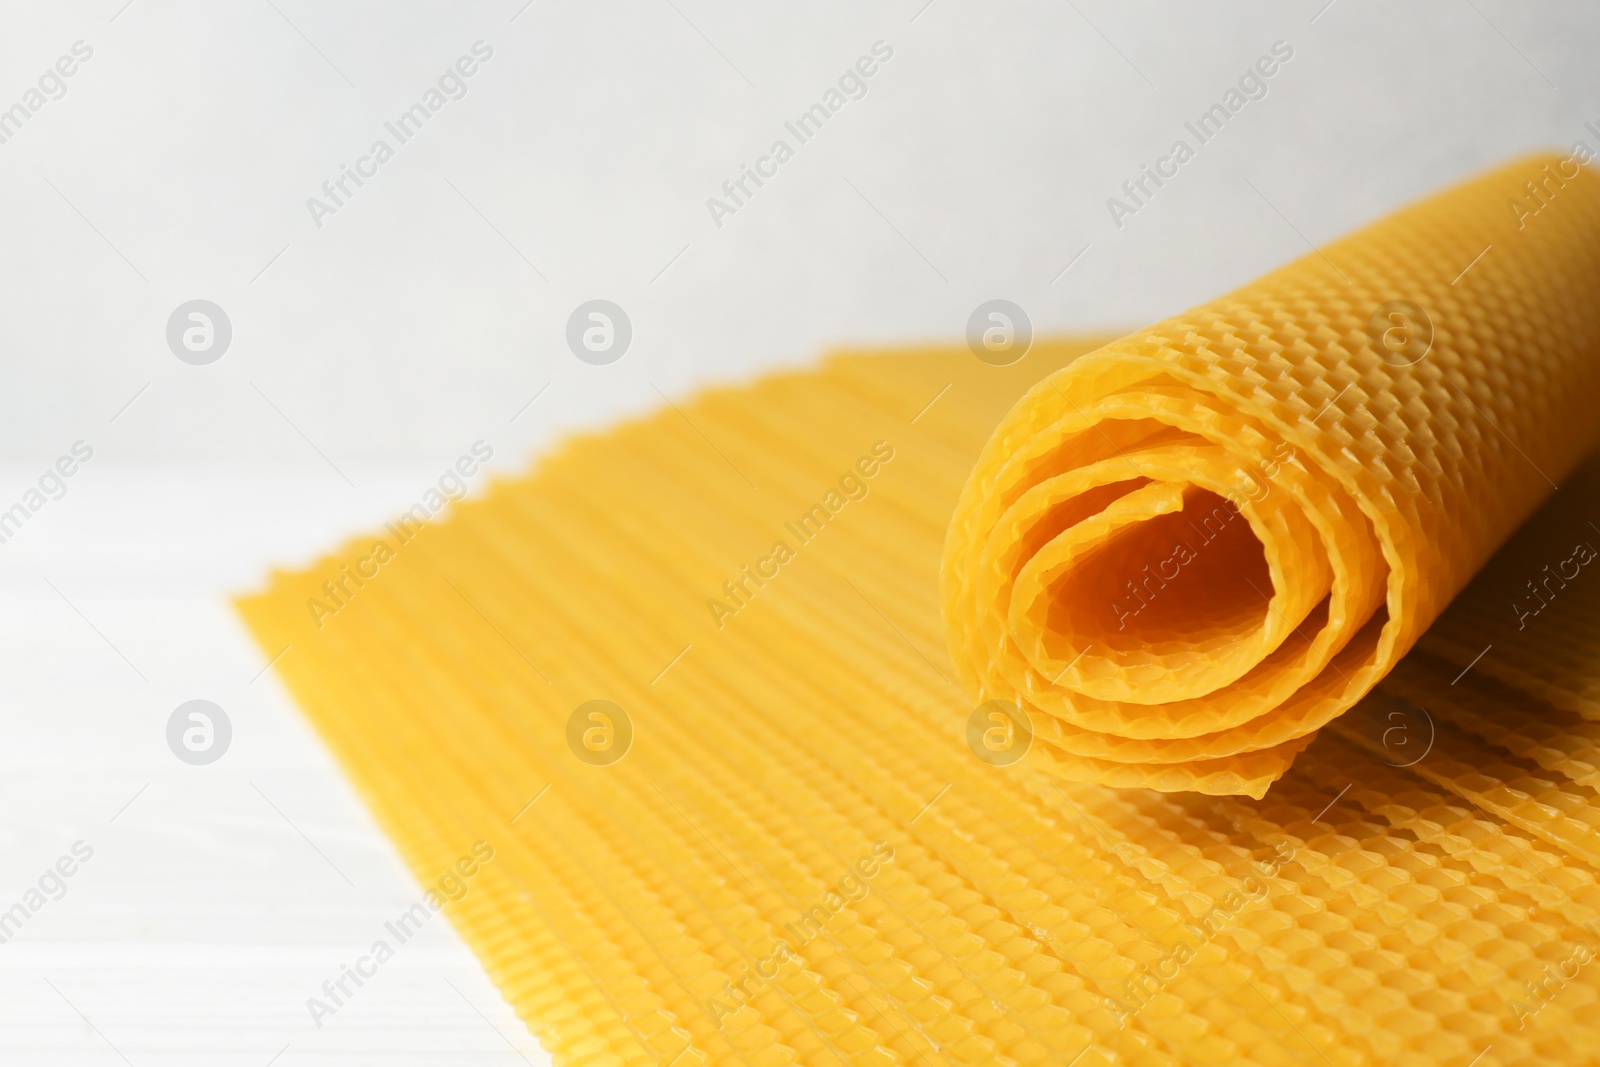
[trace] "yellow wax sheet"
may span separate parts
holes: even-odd
[[[1600,179],[1573,160],[1550,156],[1518,161],[1410,207],[1225,296],[1113,343],[1043,379],[1006,415],[986,445],[957,506],[944,559],[944,612],[955,664],[969,693],[1023,708],[1057,774],[1110,784],[1260,796],[1320,727],[1344,712],[1386,674],[1493,553],[1600,439]]]
[[[239,602],[247,624],[423,885],[492,850],[445,911],[519,1013],[561,1065],[1004,1064],[1580,1064],[1600,1059],[1600,886],[1600,723],[1600,579],[1594,569],[1596,469],[1575,466],[1593,348],[1558,350],[1596,311],[1510,242],[1565,250],[1592,274],[1600,244],[1529,236],[1535,223],[1559,221],[1560,198],[1444,295],[1423,292],[1434,321],[1433,352],[1382,388],[1358,351],[1366,313],[1333,316],[1313,334],[1282,324],[1193,326],[1192,349],[1238,343],[1272,364],[1274,347],[1349,344],[1349,366],[1308,356],[1255,390],[1280,393],[1297,422],[1234,414],[1236,428],[1291,443],[1278,475],[1330,487],[1322,498],[1271,482],[1286,527],[1316,508],[1356,523],[1347,549],[1383,592],[1346,645],[1385,666],[1423,637],[1387,677],[1364,658],[1345,668],[1372,691],[1258,779],[1235,774],[1215,795],[1080,782],[1086,762],[1046,728],[1064,708],[1005,711],[1013,692],[972,685],[990,661],[970,658],[951,600],[951,516],[978,507],[968,477],[993,459],[995,430],[1036,404],[1051,375],[1110,339],[1039,342],[1013,367],[986,366],[965,349],[834,355],[818,369],[703,394],[605,434],[580,438],[433,524],[392,523]],[[1447,276],[1482,249],[1465,219],[1401,257]],[[1531,465],[1566,485],[1440,619],[1433,616],[1551,489]],[[1293,580],[1318,583],[1337,567],[1309,518]],[[1238,398],[1208,387],[1171,394],[1223,414]],[[1336,244],[1325,253],[1353,278],[1378,258]],[[1493,323],[1498,341],[1462,340],[1471,322]],[[1528,279],[1484,272],[1502,252]],[[1371,500],[1408,502],[1359,525]],[[1470,399],[1433,407],[1440,388]]]

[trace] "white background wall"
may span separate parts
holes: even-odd
[[[75,0],[0,7],[0,110],[81,39],[94,55],[0,150],[0,511],[80,438],[96,455],[0,552],[0,911],[80,838],[97,850],[63,896],[0,947],[0,1063],[98,1065],[521,1064],[542,1055],[442,920],[321,1030],[305,1002],[421,893],[237,623],[225,598],[410,504],[478,438],[512,471],[565,429],[604,424],[695,388],[807,362],[832,345],[956,340],[980,300],[1014,299],[1042,332],[1139,324],[1209,298],[1446,182],[1528,148],[1570,145],[1600,113],[1600,15],[1591,4],[1348,0],[1217,5],[879,0],[778,5],[685,0],[313,4],[304,0]],[[1119,231],[1104,203],[1280,39],[1295,52],[1256,100]],[[319,230],[304,203],[480,38],[495,53],[451,104]],[[704,204],[879,39],[895,52],[855,100],[719,230]],[[576,304],[597,296],[626,308],[636,337],[620,363],[589,367],[566,350],[564,326]],[[174,707],[197,696],[224,706],[235,728],[231,750],[206,768],[180,763],[163,735]],[[223,306],[235,331],[229,352],[209,367],[180,363],[164,340],[169,314],[197,296]]]
[[[780,6],[685,0],[307,4],[300,0],[102,0],[6,7],[0,27],[0,107],[15,101],[77,39],[95,56],[0,152],[0,456],[41,460],[82,436],[115,460],[281,460],[329,470],[265,397],[334,462],[399,457],[447,461],[480,436],[517,461],[561,426],[595,425],[692,388],[811,360],[831,345],[956,338],[976,303],[998,295],[1021,303],[1042,331],[1141,324],[1217,294],[1351,227],[1516,151],[1571,143],[1600,112],[1599,17],[1584,3],[1521,5],[1499,0],[1385,4],[1327,0],[1217,5],[908,0]],[[1296,55],[1219,138],[1119,232],[1104,202],[1280,38]],[[880,38],[895,58],[738,216],[716,228],[704,202]],[[495,57],[338,215],[315,227],[305,202],[479,38]],[[562,343],[567,314],[596,295],[621,303],[636,326],[632,351],[609,369],[580,365]],[[220,303],[235,325],[232,350],[210,368],[181,365],[163,342],[168,313],[195,296]],[[546,381],[555,383],[528,417],[506,422]],[[148,382],[149,390],[112,426],[107,421]],[[1086,244],[1093,247],[1064,278],[1050,282]]]

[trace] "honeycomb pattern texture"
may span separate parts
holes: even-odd
[[[1218,299],[1110,344],[1038,382],[1001,421],[977,460],[951,522],[941,575],[948,648],[966,690],[979,701],[1006,701],[1027,710],[1042,757],[1063,779],[1261,797],[1320,728],[1346,711],[1386,675],[1502,543],[1600,439],[1593,408],[1600,381],[1600,176],[1558,156],[1523,159],[1415,205]]]
[[[1584,464],[1368,696],[1318,734],[1264,797],[1112,787],[1063,778],[1047,744],[1002,767],[968,740],[974,708],[944,650],[939,571],[951,514],[990,432],[1033,383],[1109,339],[1039,343],[1014,367],[988,367],[965,350],[838,355],[816,369],[704,394],[564,448],[426,526],[394,521],[239,601],[260,646],[423,885],[432,885],[480,840],[496,850],[444,912],[561,1067],[999,1064],[1036,1067],[1227,1065],[1494,1067],[1600,1061],[1600,649],[1600,579],[1578,546],[1599,545],[1600,470]],[[1552,429],[1513,416],[1502,395],[1523,388],[1551,421],[1561,401],[1506,376],[1472,399],[1500,420],[1466,456],[1513,471]],[[568,732],[575,711],[595,698],[610,701],[632,722],[632,745],[618,762],[597,766]],[[1475,432],[1464,404],[1439,439]],[[1461,524],[1500,528],[1459,500]]]

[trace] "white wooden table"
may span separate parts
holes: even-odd
[[[90,464],[0,549],[0,797],[0,920],[78,840],[93,853],[24,923],[15,914],[0,950],[0,1064],[309,1067],[326,1064],[542,1065],[547,1058],[441,915],[433,919],[319,1029],[306,1002],[383,934],[383,926],[422,893],[326,751],[250,642],[225,597],[259,583],[271,562],[298,562],[429,485],[431,472],[347,469],[358,491],[312,465],[252,474],[121,469]],[[187,766],[167,748],[166,721],[178,704],[195,697],[213,700],[228,714],[234,733],[226,755],[208,766]],[[19,486],[38,474],[30,469],[0,470],[0,486]]]
[[[510,470],[565,429],[598,429],[691,389],[813,359],[828,345],[958,338],[974,306],[1001,295],[1026,307],[1038,333],[1145,322],[1213,296],[1440,185],[1524,149],[1588,139],[1600,82],[1592,4],[1380,4],[1373,0],[1240,5],[1223,18],[1206,6],[826,0],[781,8],[722,0],[614,5],[496,0],[249,4],[86,0],[5,5],[0,24],[0,111],[11,107],[79,40],[95,53],[0,149],[0,457],[0,515],[77,436],[88,436],[99,454],[0,549],[0,1065],[543,1064],[546,1059],[442,919],[435,919],[319,1030],[305,1004],[421,892],[247,638],[226,597],[404,509],[479,437]],[[1270,90],[1133,220],[1108,217],[1107,203],[1279,38],[1297,50]],[[479,39],[496,49],[471,86],[331,219],[307,212],[312,196]],[[879,39],[895,49],[893,62],[731,220],[705,206]],[[605,368],[580,362],[564,338],[575,308],[599,296],[623,304],[637,333],[626,359]],[[199,697],[224,707],[235,730],[227,755],[207,767],[181,763],[164,740],[173,709]],[[162,330],[177,308],[203,296],[231,316],[233,347],[214,365],[181,363]],[[80,839],[94,854],[35,915],[25,894]],[[361,469],[353,456],[427,457],[406,470]]]

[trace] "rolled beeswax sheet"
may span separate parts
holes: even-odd
[[[943,609],[949,649],[965,687],[979,701],[1013,702],[1029,713],[1040,763],[1066,779],[1260,797],[1322,726],[1347,710],[1390,670],[1492,554],[1600,438],[1600,177],[1553,155],[1522,160],[1430,198],[1216,300],[1103,347],[1037,383],[996,427],[971,473],[952,520],[943,560]]]
[[[262,648],[425,887],[470,856],[495,851],[444,910],[520,1015],[562,1067],[997,1064],[1045,1067],[1294,1065],[1448,1067],[1594,1063],[1600,1056],[1600,779],[1600,580],[1573,547],[1593,543],[1600,479],[1591,465],[1527,526],[1375,692],[1330,725],[1262,799],[1102,787],[980,758],[965,732],[973,710],[940,646],[938,567],[949,515],[985,438],[1031,383],[1104,340],[1038,345],[1015,367],[986,367],[965,350],[834,358],[818,369],[702,396],[601,436],[585,437],[428,527],[391,523],[240,603]],[[1518,632],[1516,608],[1537,606],[1526,580],[1549,582],[1543,609]],[[601,722],[576,713],[597,699],[613,705],[611,748]],[[305,1049],[344,1024],[342,1010],[317,1031],[307,1011]],[[612,763],[618,714],[631,721],[631,746]]]
[[[260,645],[424,887],[493,849],[444,910],[522,1018],[562,1067],[768,1065],[1436,1065],[1589,1064],[1600,1057],[1600,671],[1600,576],[1591,573],[1600,471],[1587,464],[1565,484],[1369,695],[1325,728],[1263,798],[1111,788],[1062,778],[1042,743],[1007,765],[968,732],[975,708],[942,648],[940,561],[953,508],[992,430],[1034,382],[1108,340],[1039,343],[1013,367],[985,366],[964,349],[834,357],[817,369],[705,394],[604,434],[580,438],[433,524],[390,523],[239,603]],[[1528,451],[1548,427],[1501,422],[1508,452]],[[1527,225],[1559,219],[1559,198]]]

